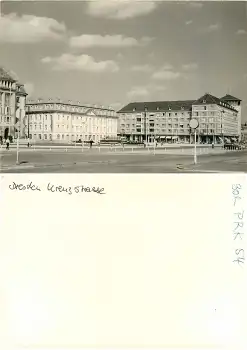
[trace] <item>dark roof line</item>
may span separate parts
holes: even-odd
[[[221,100],[230,101],[241,101],[239,102],[243,101],[231,95],[227,94],[221,98]]]
[[[5,68],[1,67],[0,68],[0,79],[2,79],[12,82],[16,82],[17,80],[12,76],[10,72],[8,72]]]
[[[80,104],[65,102],[57,100],[53,100],[49,101],[50,100],[34,101],[28,100],[26,103],[26,105],[36,105],[53,104],[57,104],[69,106],[74,107],[83,107],[87,108],[91,110],[102,110],[111,111],[115,111],[114,109],[110,108],[90,105]]]
[[[237,112],[232,106],[225,101],[214,96],[206,92],[203,96],[196,100],[187,100],[169,101],[165,101],[143,102],[132,102],[128,104],[118,111],[117,113],[131,112],[134,110],[137,112],[143,112],[147,108],[150,112],[160,110],[166,110],[164,111],[173,110],[190,110],[192,107],[192,105],[201,104],[216,104],[220,106],[225,107],[234,111]]]

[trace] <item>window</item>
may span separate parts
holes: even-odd
[[[137,118],[137,122],[141,122],[141,118]]]
[[[57,139],[60,139],[60,134],[57,134]]]
[[[44,134],[44,139],[47,140],[47,134]]]
[[[204,106],[204,110],[208,109],[206,108],[208,107]]]
[[[41,141],[42,136],[41,138],[41,134],[39,134],[39,138]]]
[[[154,131],[154,129],[150,129],[150,133],[153,133]]]

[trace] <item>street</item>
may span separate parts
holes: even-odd
[[[28,149],[20,151],[19,160],[20,164],[16,166],[16,153],[14,149],[9,151],[3,150],[0,155],[1,173],[175,173],[232,172],[247,172],[247,151],[202,150],[198,151],[198,163],[194,166],[193,149],[184,150],[180,149],[171,151],[163,150],[157,150],[155,154],[151,151],[146,150],[131,152],[131,149],[125,152],[107,150],[99,152],[97,149],[89,150],[71,149],[66,151],[54,149],[50,150],[35,150]]]

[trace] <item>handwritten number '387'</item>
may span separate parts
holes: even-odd
[[[240,197],[239,196],[239,190],[242,188],[240,184],[236,184],[232,185],[232,193],[234,197],[234,205],[235,205],[237,200],[242,198]]]

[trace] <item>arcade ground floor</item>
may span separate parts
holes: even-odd
[[[155,141],[161,143],[194,143],[194,135],[178,135],[174,136],[170,135],[143,135],[125,134],[127,135],[122,135],[120,136],[126,138],[126,140],[136,142],[146,142],[151,143]],[[198,134],[196,138],[197,143],[210,144],[214,143],[214,144],[226,142],[236,142],[239,140],[239,136],[231,135],[202,135]]]

